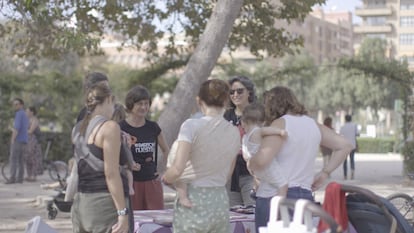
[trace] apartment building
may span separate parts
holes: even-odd
[[[321,64],[324,62],[335,62],[342,57],[349,57],[354,54],[353,41],[353,29],[352,16],[351,12],[325,12],[321,9],[315,9],[305,18],[304,22],[297,21],[293,21],[289,24],[284,20],[277,20],[275,27],[283,28],[295,36],[302,36],[304,39],[304,49],[313,57],[316,64]],[[108,35],[106,39],[100,44],[107,55],[108,61],[112,63],[120,63],[132,67],[137,68],[145,66],[145,54],[142,52],[137,52],[134,48],[124,47],[121,51],[118,50],[119,42],[115,37]],[[222,61],[229,61],[233,58],[249,63],[257,62],[257,58],[250,53],[247,48],[241,48],[233,52],[231,58],[225,47],[220,59]],[[182,46],[185,46],[184,38],[180,38],[176,43]],[[159,45],[164,45],[162,40]]]
[[[354,27],[354,31],[356,44],[356,50],[362,39],[366,37],[381,38],[387,40],[388,47],[387,56],[398,59],[406,59],[408,62],[411,70],[414,70],[414,0],[362,0],[362,6],[354,11],[356,15],[362,18],[362,24]]]
[[[293,35],[302,36],[304,39],[304,50],[308,52],[313,57],[316,64],[321,64],[324,62],[335,62],[342,57],[349,57],[353,55],[353,31],[352,16],[351,12],[326,12],[321,9],[315,9],[305,18],[304,22],[295,21],[288,24],[286,21],[282,20],[277,21],[276,27],[281,27],[285,29]]]

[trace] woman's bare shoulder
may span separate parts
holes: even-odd
[[[109,121],[104,122],[101,128],[102,133],[107,134],[114,134],[119,132],[119,133],[121,132],[119,124],[115,121],[111,120],[107,120]]]

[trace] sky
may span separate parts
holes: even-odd
[[[328,10],[335,11],[349,11],[353,13],[353,19],[354,23],[357,23],[361,21],[360,17],[356,17],[354,14],[355,10],[355,8],[361,6],[362,4],[362,0],[326,0],[326,3],[322,6],[327,12]]]

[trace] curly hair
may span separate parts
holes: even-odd
[[[286,87],[282,86],[277,86],[264,93],[264,101],[266,117],[266,125],[270,125],[272,121],[279,118],[288,113],[298,115],[306,115],[307,111],[304,106],[304,105],[299,102],[296,97],[290,89]]]

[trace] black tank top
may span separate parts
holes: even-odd
[[[80,159],[78,163],[79,184],[78,188],[80,192],[86,193],[109,192],[105,177],[104,171],[95,171],[84,159]],[[89,149],[94,156],[102,160],[103,160],[103,149],[98,147],[93,144],[88,144]],[[127,179],[121,172],[121,177],[123,185],[125,196],[129,193]],[[126,163],[125,155],[120,154],[120,164],[122,165]]]

